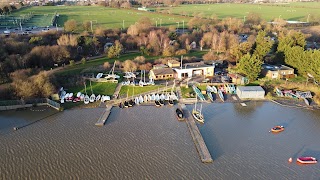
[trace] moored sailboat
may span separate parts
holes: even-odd
[[[195,120],[201,123],[204,123],[204,117],[201,111],[202,111],[202,105],[201,103],[201,107],[198,111],[197,107],[197,103],[196,101],[195,106],[192,111],[192,114]]]

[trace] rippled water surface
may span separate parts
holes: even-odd
[[[288,163],[288,157],[311,156],[320,158],[320,113],[316,111],[289,108],[283,107],[267,102],[250,102],[246,108],[233,103],[203,104],[203,111],[207,123],[198,126],[214,160],[212,164],[203,164],[200,160],[185,122],[178,122],[174,115],[176,109],[168,107],[160,108],[148,106],[142,106],[126,109],[113,108],[108,120],[103,128],[94,125],[104,109],[100,108],[67,110],[60,113],[48,109],[42,112],[36,112],[28,110],[0,112],[0,179],[147,179],[320,179],[320,164],[303,166],[295,163]],[[270,128],[276,125],[282,125],[286,127],[284,132],[277,134],[269,133]],[[16,126],[23,126],[36,120],[40,120],[13,132],[12,128]],[[192,110],[192,105],[187,107]]]

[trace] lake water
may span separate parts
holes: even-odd
[[[48,109],[42,112],[36,112],[28,110],[0,112],[0,179],[315,179],[320,180],[320,163],[313,165],[299,165],[294,162],[288,163],[290,157],[295,158],[302,156],[313,156],[320,159],[320,112],[300,109],[287,108],[268,102],[249,102],[247,107],[243,107],[239,104],[227,103],[203,104],[203,110],[206,121],[204,125],[198,125],[214,161],[210,164],[203,164],[200,160],[185,122],[178,122],[175,117],[175,109],[168,107],[158,108],[151,106],[141,106],[128,109],[113,108],[108,120],[103,128],[94,125],[104,109],[100,108],[67,110],[57,114],[55,110]],[[285,131],[277,134],[269,133],[270,128],[276,125],[285,125]],[[11,130],[15,126],[22,126],[35,120],[43,119],[15,131]],[[193,106],[186,106],[191,110]]]

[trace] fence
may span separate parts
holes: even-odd
[[[60,104],[56,102],[46,98],[40,98],[38,99],[17,100],[10,100],[0,101],[0,110],[10,110],[22,108],[30,107],[34,105],[48,105],[58,110],[60,109]]]
[[[100,79],[94,78],[84,78],[87,79],[93,82],[105,82],[118,83],[118,80],[111,80],[103,78],[98,78]]]

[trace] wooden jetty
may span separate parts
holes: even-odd
[[[187,109],[185,105],[186,104],[181,104],[181,107],[186,117],[186,122],[191,135],[197,150],[199,154],[200,158],[203,163],[209,163],[213,162],[213,160],[209,151],[198,128],[191,114]]]
[[[112,106],[107,106],[106,110],[105,110],[101,116],[100,116],[98,120],[95,124],[97,126],[103,126],[105,123],[111,112]]]

